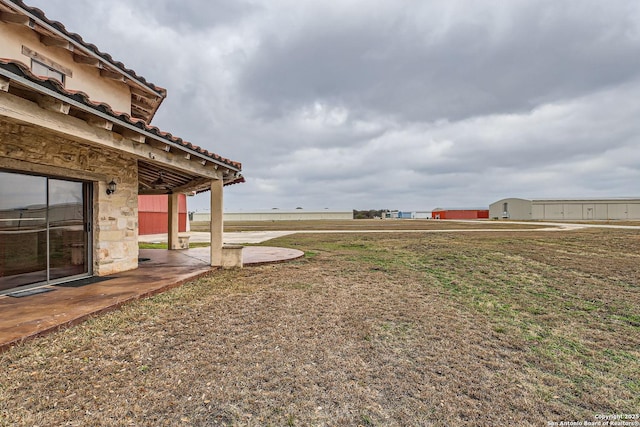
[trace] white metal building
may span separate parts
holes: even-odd
[[[274,210],[260,211],[234,212],[224,212],[224,221],[257,221],[312,220],[353,220],[353,211],[334,211],[330,210],[308,211],[300,209],[292,210],[288,210],[272,209]],[[209,212],[194,212],[192,221],[196,222],[201,221],[209,221],[210,216]]]
[[[515,198],[508,198],[497,201],[490,205],[489,217],[495,219],[530,220],[640,220],[640,198],[585,199],[545,199],[531,200]]]

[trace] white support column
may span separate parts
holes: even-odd
[[[179,217],[179,211],[178,194],[168,194],[168,248],[170,250],[182,249],[179,243],[179,227],[178,223]]]
[[[211,214],[210,224],[211,234],[211,266],[222,266],[223,229],[223,179],[211,180],[211,191],[210,202],[211,206],[210,210]]]

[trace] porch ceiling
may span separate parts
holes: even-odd
[[[211,178],[204,177],[169,168],[163,165],[142,161],[138,161],[138,191],[140,195],[164,194],[198,192],[206,191],[210,189]]]

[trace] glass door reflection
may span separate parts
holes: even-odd
[[[44,284],[62,280],[69,277],[89,275],[89,243],[91,194],[89,183],[0,171],[0,292],[24,286]]]
[[[28,284],[47,281],[47,178],[27,175],[0,172],[0,291]]]
[[[85,216],[84,189],[85,183],[53,179],[49,179],[49,207],[48,211],[49,221],[49,280],[54,280],[64,277],[79,275],[88,272],[87,265],[87,236],[85,230]]]

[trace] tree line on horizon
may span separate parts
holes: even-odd
[[[371,219],[382,218],[384,214],[387,210],[386,209],[374,210],[355,210],[354,208],[353,213],[353,218],[356,219]]]

